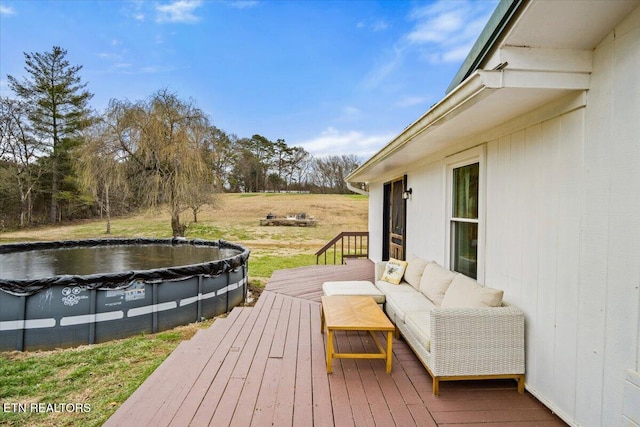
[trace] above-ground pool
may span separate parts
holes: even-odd
[[[153,333],[220,315],[244,301],[247,290],[247,266],[249,251],[242,246],[223,241],[188,240],[184,239],[97,239],[92,240],[24,243],[0,245],[0,351],[50,349],[103,342],[142,333]]]

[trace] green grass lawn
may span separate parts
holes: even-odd
[[[202,322],[155,334],[145,334],[106,343],[49,351],[0,353],[0,426],[100,426],[183,340],[191,338],[199,329],[209,327],[215,320]],[[224,239],[245,246],[251,250],[249,261],[249,280],[252,287],[262,287],[275,270],[315,264],[315,252],[341,231],[362,231],[367,229],[367,198],[362,196],[329,195],[231,194],[222,196],[221,208],[200,213],[200,222],[189,224],[187,237],[213,240]],[[76,224],[0,233],[0,243],[43,240],[68,240],[104,237],[105,221],[87,221]],[[168,214],[160,212],[148,212],[130,217],[113,219],[111,237],[145,237],[164,238],[171,237]],[[259,227],[259,218],[269,212],[281,215],[293,212],[305,212],[317,218],[318,227]],[[73,412],[59,412],[67,407],[79,409]]]

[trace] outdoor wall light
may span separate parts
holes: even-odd
[[[405,200],[410,199],[410,198],[412,194],[412,188],[409,188],[409,189],[403,192],[402,195],[403,199]]]

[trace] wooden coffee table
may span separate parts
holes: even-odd
[[[324,334],[325,326],[328,334],[327,341],[327,372],[332,374],[332,358],[353,358],[376,359],[386,359],[386,372],[391,374],[392,366],[392,344],[395,327],[380,308],[371,296],[322,296],[321,331]],[[368,331],[379,351],[378,353],[335,353],[334,346],[334,331]],[[379,343],[376,332],[387,332],[387,344],[386,349]]]

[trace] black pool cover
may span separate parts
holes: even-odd
[[[71,285],[78,286],[84,289],[118,289],[128,287],[133,280],[153,281],[158,280],[172,280],[199,275],[217,276],[226,272],[233,271],[246,263],[250,254],[249,250],[239,245],[227,242],[223,240],[213,241],[194,239],[190,240],[178,238],[164,239],[136,238],[132,239],[100,239],[21,243],[0,245],[0,255],[4,254],[27,251],[115,245],[187,245],[208,246],[235,251],[237,254],[224,259],[188,265],[164,267],[146,270],[134,270],[111,273],[107,273],[84,275],[59,275],[50,277],[33,279],[7,279],[0,277],[0,290],[18,296],[26,296],[34,294],[56,285]],[[0,273],[3,268],[0,263]]]

